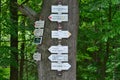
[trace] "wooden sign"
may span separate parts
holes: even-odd
[[[66,70],[70,69],[71,65],[68,63],[51,63],[51,70],[55,70],[59,71]]]
[[[54,13],[68,13],[68,6],[66,5],[62,6],[64,5],[52,5],[51,8],[51,12]]]
[[[68,21],[68,14],[52,14],[48,17],[50,20],[51,21],[58,21],[56,22]]]
[[[40,20],[35,22],[35,26],[33,27],[38,28],[44,28],[45,21]]]
[[[65,31],[59,30],[57,31],[52,31],[52,35],[51,33],[52,38],[56,38],[60,39],[64,38],[68,38],[72,35],[71,34],[69,31]]]
[[[45,22],[45,25],[47,25],[45,29],[46,30],[44,36],[45,40],[43,44],[42,45],[38,45],[37,50],[42,51],[42,62],[38,62],[37,71],[38,69],[38,80],[76,80],[76,56],[77,36],[79,24],[79,11],[78,0],[44,0],[44,4],[46,4],[47,5],[43,5],[42,9],[40,13],[42,13],[39,15],[43,16],[43,18],[48,22]],[[52,35],[51,31],[55,30],[58,31],[60,29],[64,31],[65,30],[71,31],[69,32],[73,35],[68,39],[61,38],[65,40],[52,39],[51,36]],[[52,61],[56,59],[52,59],[48,60],[48,57],[53,54],[59,54],[59,52],[63,54],[68,54],[69,58],[69,61],[62,61],[61,64],[59,65],[57,65],[61,62],[58,61]],[[68,67],[70,67],[68,71],[57,72],[57,69],[58,70],[62,70],[62,67],[59,67],[63,63],[67,63]],[[56,48],[60,42],[62,46],[68,46],[69,50],[66,49],[59,51],[58,47]],[[68,5],[68,14],[66,10],[60,11],[61,10],[60,7],[56,7],[60,5],[61,4],[62,6],[66,5],[64,6]],[[63,15],[67,14],[67,19],[61,19],[61,16],[58,15]],[[52,8],[51,10],[51,6],[53,6],[56,8]],[[46,19],[47,16],[50,20]],[[46,51],[47,48],[50,51]],[[56,64],[51,64],[51,63],[55,63],[56,62]],[[62,53],[64,52],[68,52],[66,53]],[[52,70],[56,70],[56,71],[52,71]],[[62,28],[59,27],[62,26]],[[50,62],[51,65],[49,65]],[[51,47],[54,46],[56,47]],[[69,52],[69,55],[68,53]],[[61,69],[58,69],[59,68]],[[49,75],[46,75],[47,74]]]
[[[33,58],[34,60],[39,61],[41,60],[41,53],[37,52],[38,53],[34,53]]]
[[[68,46],[63,46],[59,45],[57,46],[51,46],[48,50],[52,53],[68,53]]]
[[[34,31],[34,35],[37,37],[43,36],[43,31],[45,30],[41,29],[35,29]]]
[[[48,58],[50,59],[48,60],[55,61],[68,61],[68,54],[51,54]]]

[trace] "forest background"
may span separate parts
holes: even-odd
[[[120,28],[120,0],[78,0],[79,4],[79,20],[80,18],[78,31],[77,48],[77,56],[76,54],[77,62],[77,80],[120,80]],[[0,14],[0,19],[1,23],[0,30],[0,80],[10,80],[11,77],[16,75],[10,75],[11,73],[15,73],[19,74],[18,78],[20,79],[18,80],[37,80],[38,77],[37,74],[36,64],[32,57],[36,49],[36,45],[33,43],[34,35],[33,36],[34,27],[32,23],[31,25],[31,20],[20,12],[18,10],[17,17],[11,16],[12,8],[16,9],[16,11],[17,11],[16,7],[13,7],[9,5],[12,1],[16,1],[19,4],[21,4],[25,1],[19,0],[3,0],[1,1]],[[28,6],[37,12],[39,13],[41,11],[42,7],[42,0],[30,0],[24,4]],[[13,67],[10,66],[15,66],[16,68],[12,72],[9,70]],[[17,20],[17,22],[11,20],[11,17]],[[13,72],[17,69],[18,69],[18,72]],[[12,56],[13,55],[17,56],[16,57],[16,58]],[[17,43],[18,45],[15,44]],[[19,47],[14,47],[17,46]]]

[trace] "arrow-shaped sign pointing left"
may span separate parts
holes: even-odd
[[[55,61],[68,61],[68,54],[51,54],[48,58],[50,59],[48,60]]]
[[[51,46],[48,50],[52,53],[68,53],[68,46],[63,46],[59,45],[57,46]]]
[[[52,21],[62,22],[63,21],[68,21],[68,14],[51,14],[48,18]]]

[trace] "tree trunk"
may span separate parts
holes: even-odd
[[[24,63],[25,53],[24,55],[25,49],[25,27],[20,31],[22,32],[22,40],[23,42],[21,44],[21,51],[20,58],[21,56],[20,63],[20,76],[19,80],[23,80],[23,76],[24,72],[23,74],[24,68]],[[22,22],[24,26],[25,26],[25,19],[24,17],[22,21],[24,22]]]
[[[106,43],[106,49],[103,62],[102,61],[101,70],[101,80],[105,80],[106,74],[106,66],[108,65],[106,65],[109,58],[110,48],[110,39],[109,37]],[[110,26],[112,25],[110,24],[112,21],[112,2],[113,1],[109,0],[109,4],[108,15],[108,21]],[[107,31],[109,31],[108,29]]]
[[[0,47],[1,45],[1,37],[2,39],[1,34],[2,26],[0,26]]]
[[[20,66],[20,79],[18,80],[23,80],[23,76],[24,66],[24,54],[25,44],[24,41],[21,45],[21,53],[20,57],[21,55]]]
[[[11,50],[11,58],[10,71],[10,80],[18,80],[18,50],[17,52],[18,46],[18,26],[17,28],[18,21],[17,23],[18,19],[17,11],[18,13],[17,8],[15,4],[16,2],[17,4],[17,0],[10,0],[10,15],[11,21],[13,25],[10,26],[12,26],[11,29],[11,38],[10,42],[11,40],[10,46],[15,49]],[[14,30],[12,33],[13,28]]]
[[[56,5],[58,4],[58,0],[44,0],[43,3],[43,7],[41,13],[41,17],[46,21],[45,23],[45,27],[43,39],[42,45],[38,45],[38,49],[37,49],[42,55],[42,60],[38,62],[38,66],[39,80],[76,80],[76,48],[77,32],[79,24],[79,13],[78,4],[77,0],[61,0],[63,5],[68,5],[69,11],[68,16],[69,14],[69,18],[68,22],[63,22],[61,23],[62,27],[62,30],[67,30],[72,34],[70,38],[66,39],[62,39],[62,43],[60,44],[65,45],[69,47],[69,51],[68,56],[69,54],[69,59],[68,63],[72,66],[71,67],[70,69],[66,71],[62,71],[62,76],[58,76],[56,71],[51,70],[51,61],[48,60],[48,58],[51,54],[48,50],[50,46],[58,45],[58,39],[52,39],[51,36],[51,31],[53,30],[57,30],[58,24],[57,22],[50,22],[52,21],[48,20],[48,17],[51,13],[52,15],[51,11],[51,7],[52,5]]]
[[[1,45],[1,38],[3,37],[1,37],[2,25],[0,27],[0,47]],[[1,6],[0,7],[0,14],[1,12]],[[2,5],[1,3],[0,1],[0,5]]]

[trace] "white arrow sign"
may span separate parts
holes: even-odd
[[[65,31],[59,30],[57,31],[52,31],[52,35],[51,33],[52,38],[56,38],[60,39],[64,38],[68,38],[72,35],[71,34],[69,31]]]
[[[48,58],[50,59],[48,60],[55,61],[68,61],[68,54],[51,54]]]
[[[43,36],[43,29],[35,29],[34,31],[34,35],[37,37]]]
[[[67,70],[72,66],[68,63],[51,63],[51,70],[57,70],[58,71]]]
[[[57,46],[51,46],[48,50],[52,53],[68,53],[68,46],[63,46],[59,45]]]
[[[63,21],[68,21],[68,14],[51,14],[48,18],[52,21],[62,22]]]
[[[38,51],[37,53],[34,53],[33,58],[34,60],[39,61],[41,60],[41,55]]]
[[[52,5],[51,10],[52,13],[68,13],[68,6],[66,5],[62,6],[64,5]]]
[[[45,21],[40,20],[35,22],[35,26],[33,27],[38,28],[44,28],[44,25]]]

